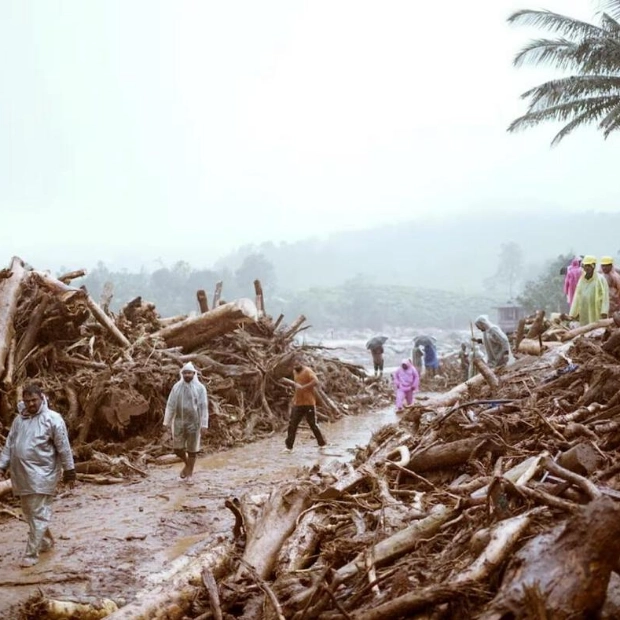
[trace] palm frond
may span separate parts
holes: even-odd
[[[599,3],[603,11],[609,12],[613,16],[620,19],[620,1],[616,0],[600,0]]]
[[[620,102],[620,76],[595,75],[589,76],[572,76],[546,82],[524,93],[521,97],[525,99],[530,98],[527,111],[531,112],[580,99],[587,95],[609,95],[616,96]]]
[[[604,137],[606,138],[614,131],[620,129],[620,100],[616,104],[600,122],[598,127],[603,130]]]
[[[550,64],[561,70],[577,70],[583,73],[599,73],[604,72],[612,74],[620,71],[620,37],[605,36],[592,39],[586,39],[577,44],[566,39],[539,39],[531,41],[516,56],[513,62],[515,66],[521,66],[527,62],[534,65],[545,64]]]
[[[552,144],[556,144],[571,131],[581,125],[598,121],[602,117],[619,104],[618,97],[612,96],[602,96],[598,97],[590,97],[546,108],[541,110],[530,112],[512,122],[508,128],[509,133],[530,127],[536,126],[546,121],[553,120],[565,122],[570,121],[567,125],[554,139]]]
[[[566,37],[580,39],[588,37],[604,36],[605,30],[602,28],[590,23],[574,19],[551,11],[543,10],[530,10],[526,9],[515,12],[508,18],[508,22],[512,24],[538,27],[551,32],[556,32]]]
[[[620,23],[610,15],[606,13],[601,13],[601,21],[603,29],[611,33],[616,33],[620,32]],[[618,10],[618,14],[620,17],[620,7]]]

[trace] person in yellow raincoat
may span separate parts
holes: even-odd
[[[602,318],[607,318],[609,311],[609,288],[606,279],[602,274],[595,271],[596,265],[596,258],[593,256],[585,256],[582,262],[584,272],[578,283],[570,310],[569,315],[576,320],[578,319],[581,325],[587,325],[596,321]]]

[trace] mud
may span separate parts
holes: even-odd
[[[55,501],[52,530],[56,538],[56,548],[42,556],[38,565],[23,570],[17,565],[24,550],[27,531],[25,523],[7,515],[0,515],[0,618],[18,618],[18,605],[41,588],[47,596],[62,598],[80,596],[109,597],[119,602],[131,600],[137,591],[148,584],[162,580],[175,565],[186,561],[186,556],[197,554],[202,546],[215,538],[230,536],[234,522],[233,514],[223,507],[225,499],[251,491],[260,492],[276,481],[293,479],[298,469],[333,460],[352,460],[356,446],[366,445],[373,432],[398,420],[393,407],[343,419],[322,426],[329,444],[327,451],[321,455],[308,426],[301,424],[293,454],[283,454],[284,432],[263,440],[227,451],[203,456],[197,460],[194,486],[186,486],[179,478],[180,465],[150,468],[148,478],[110,486],[79,485],[72,491],[61,492]]]

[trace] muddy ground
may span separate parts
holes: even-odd
[[[7,515],[0,515],[0,618],[18,618],[18,605],[40,589],[50,597],[90,596],[112,598],[118,602],[131,600],[142,587],[159,580],[188,554],[196,554],[205,542],[231,535],[234,517],[224,506],[224,500],[250,491],[262,492],[273,482],[294,478],[298,467],[308,467],[335,459],[343,461],[351,460],[356,446],[365,445],[374,431],[397,420],[393,407],[343,419],[322,426],[330,445],[325,454],[319,453],[315,440],[307,426],[300,427],[293,454],[283,454],[284,432],[254,443],[223,452],[203,456],[197,461],[194,486],[187,486],[178,479],[180,465],[151,466],[148,478],[107,486],[79,483],[73,491],[63,490],[55,500],[52,530],[56,538],[56,547],[50,552],[42,555],[39,564],[29,569],[20,569],[18,564],[24,549],[27,532],[25,523]]]

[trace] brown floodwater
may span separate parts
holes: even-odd
[[[42,556],[38,565],[23,570],[17,565],[24,550],[27,531],[25,523],[12,516],[0,514],[0,618],[17,618],[16,606],[41,588],[47,596],[59,598],[80,596],[107,597],[119,602],[131,600],[142,587],[160,581],[217,536],[231,535],[234,517],[224,506],[224,500],[249,492],[267,491],[274,482],[295,478],[298,468],[324,464],[334,460],[345,461],[352,460],[356,447],[366,445],[374,432],[385,425],[398,422],[393,406],[320,425],[329,444],[325,453],[319,453],[314,437],[305,423],[300,426],[293,453],[283,453],[285,432],[281,432],[253,443],[225,451],[205,455],[197,460],[193,486],[183,485],[178,476],[180,465],[152,466],[148,471],[148,477],[113,485],[78,484],[74,490],[61,492],[55,501],[52,530],[56,538],[56,547]],[[19,515],[19,510],[15,504],[10,507]]]

